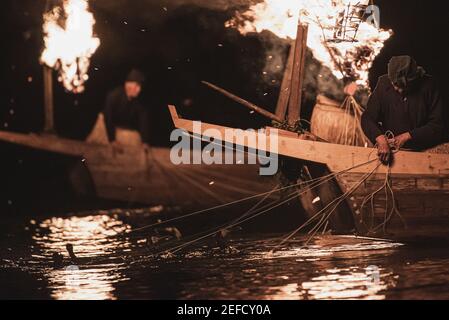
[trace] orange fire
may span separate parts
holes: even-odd
[[[361,86],[367,86],[369,71],[375,58],[381,51],[384,46],[384,42],[391,37],[392,32],[378,28],[375,24],[371,23],[372,17],[365,16],[357,21],[354,10],[360,6],[368,6],[370,1],[365,0],[265,0],[250,7],[248,11],[237,14],[235,18],[227,22],[226,27],[235,27],[243,34],[254,32],[271,31],[279,37],[286,39],[295,39],[298,20],[309,25],[308,47],[312,50],[314,57],[331,70],[338,79],[349,77]],[[336,28],[343,27],[348,31],[345,38]]]
[[[91,58],[98,48],[100,44],[100,40],[94,36],[93,29],[95,22],[94,16],[89,10],[88,0],[64,0],[62,7],[56,7],[44,14],[44,23],[43,27],[45,48],[42,54],[41,61],[48,66],[59,71],[59,80],[67,90],[76,93],[81,93],[85,89],[84,84],[89,79],[88,72]]]

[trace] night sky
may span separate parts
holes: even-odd
[[[121,83],[130,67],[138,67],[144,71],[148,78],[142,99],[151,111],[155,144],[166,144],[168,135],[172,127],[166,108],[167,103],[175,103],[184,114],[200,119],[236,126],[259,126],[265,124],[265,120],[220,96],[199,84],[200,80],[208,80],[224,87],[243,97],[272,110],[275,106],[279,89],[280,75],[274,75],[267,79],[263,79],[262,71],[265,65],[266,52],[274,45],[283,44],[280,40],[268,33],[243,36],[233,29],[226,29],[223,23],[233,16],[235,9],[245,9],[249,1],[155,0],[91,0],[91,8],[97,21],[95,31],[103,43],[93,58],[86,93],[79,95],[67,94],[59,83],[55,85],[56,124],[58,133],[62,136],[83,140],[90,130],[98,113],[102,109],[106,92]],[[42,47],[42,15],[45,5],[45,0],[8,0],[3,2],[7,8],[4,12],[4,38],[2,66],[3,87],[1,97],[0,126],[5,129],[22,132],[40,132],[43,122],[43,101],[42,68],[38,62]],[[385,0],[376,2],[381,8],[381,27],[394,30],[394,35],[378,58],[372,71],[370,84],[375,85],[377,77],[386,72],[386,64],[392,55],[411,54],[431,74],[438,78],[444,91],[448,89],[448,40],[445,36],[449,23],[440,1]]]

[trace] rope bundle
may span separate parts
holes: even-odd
[[[347,96],[343,103],[341,107],[344,111],[346,115],[344,123],[344,129],[341,133],[340,139],[345,142],[346,145],[354,146],[365,145],[369,145],[370,143],[366,137],[363,131],[361,123],[361,118],[364,111],[361,105],[357,102],[353,96]],[[351,127],[351,133],[349,131]]]

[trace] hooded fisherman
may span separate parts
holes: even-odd
[[[122,127],[138,131],[145,146],[148,146],[150,137],[149,130],[149,117],[147,109],[140,103],[139,98],[145,78],[144,74],[138,70],[134,69],[128,75],[123,85],[118,87],[110,92],[107,97],[104,113],[108,138],[111,143],[115,143],[116,139],[116,127]]]
[[[404,148],[419,151],[431,148],[442,143],[444,134],[443,105],[440,93],[432,77],[426,74],[425,70],[417,65],[416,61],[409,56],[398,56],[392,58],[388,65],[388,74],[379,78],[378,83],[368,102],[366,111],[362,117],[362,126],[366,135],[378,148],[379,159],[386,164],[391,160],[392,149],[399,149]],[[394,139],[387,138],[386,132],[393,132]]]

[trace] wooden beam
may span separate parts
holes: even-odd
[[[71,140],[69,139],[57,138],[56,136],[50,135],[23,134],[3,131],[0,131],[0,141],[31,148],[37,150],[42,150],[50,152],[59,153],[65,155],[78,157],[82,157],[91,149],[97,148],[97,150],[104,147],[94,144],[89,144],[82,141]]]
[[[290,97],[291,93],[291,84],[294,60],[295,44],[294,40],[291,45],[287,59],[285,70],[278,100],[277,105],[276,111],[276,115],[280,118],[285,119],[287,112]]]
[[[53,87],[53,82],[52,69],[44,65],[43,68],[44,90],[44,110],[45,116],[44,133],[54,133],[54,110]]]
[[[302,93],[302,88],[304,77],[304,72],[307,49],[308,29],[308,25],[303,24],[299,21],[298,28],[297,37],[295,43],[294,60],[293,65],[291,85],[291,94],[289,104],[289,108],[288,119],[290,124],[295,124],[300,118],[301,111]]]
[[[370,160],[376,161],[377,155],[374,148],[368,148],[348,146],[304,140],[297,136],[295,138],[290,132],[285,133],[281,130],[266,128],[265,134],[257,133],[257,139],[265,140],[265,142],[258,144],[260,150],[270,152],[270,135],[276,133],[278,136],[278,154],[285,156],[307,161],[324,164],[328,165],[332,172],[339,172],[352,168],[349,173],[359,173],[363,174],[371,171],[376,167],[377,162],[354,168],[352,167],[366,163]],[[436,175],[442,178],[449,178],[449,155],[445,154],[434,154],[418,152],[413,152],[401,151],[395,155],[395,162],[390,169],[386,166],[380,167],[376,173],[379,174],[385,174],[391,169],[391,174]],[[225,142],[236,144],[238,140],[248,134],[246,131],[239,132],[239,136],[233,137],[229,137],[225,134],[227,130],[233,130],[235,129],[206,123],[201,123],[202,134],[210,129],[219,130]],[[193,121],[179,118],[174,118],[175,126],[179,129],[183,129],[189,132],[193,132]],[[171,105],[172,115],[176,115],[176,108]],[[248,142],[245,138],[242,141]]]
[[[265,109],[258,106],[231,93],[215,85],[205,81],[202,81],[203,84],[216,91],[224,95],[234,101],[260,114],[272,120],[279,122],[283,122],[283,119],[270,112]]]

